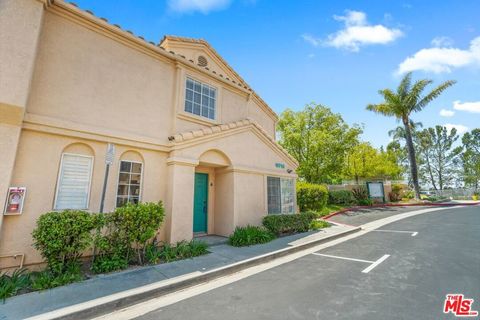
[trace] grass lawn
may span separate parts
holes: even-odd
[[[340,210],[344,208],[346,208],[346,206],[330,204],[328,204],[319,212],[321,216],[325,216],[329,214]]]

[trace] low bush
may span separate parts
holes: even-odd
[[[353,189],[352,192],[353,195],[357,204],[360,205],[370,205],[373,203],[368,194],[367,188],[363,186],[359,186],[359,187]]]
[[[313,184],[304,182],[298,182],[296,187],[297,195],[297,203],[299,207],[301,212],[310,210],[317,211],[321,210],[327,204],[328,196],[328,190],[326,186],[317,184]]]
[[[120,270],[127,268],[129,263],[133,261],[139,264],[144,264],[148,245],[154,240],[157,233],[160,228],[164,218],[164,210],[162,202],[157,203],[144,203],[134,204],[128,203],[124,206],[118,208],[112,213],[102,215],[98,220],[97,225],[97,230],[94,241],[95,248],[95,252],[91,270],[96,273],[102,273]]]
[[[194,239],[190,241],[181,241],[174,245],[172,245],[165,243],[159,246],[155,243],[147,244],[146,253],[146,260],[152,264],[156,264],[162,262],[169,262],[184,259],[191,258],[202,255],[208,253],[208,246],[205,242]]]
[[[304,213],[296,214],[292,214],[270,215],[264,217],[262,222],[264,227],[277,236],[280,236],[300,232],[305,232],[310,230],[310,225],[313,220],[317,219],[318,215],[316,212],[310,211]]]
[[[275,239],[275,235],[271,232],[263,227],[253,226],[248,225],[244,227],[237,227],[232,235],[231,234],[228,240],[229,244],[236,247],[248,246],[256,244],[266,243],[271,241]]]
[[[415,194],[413,190],[408,190],[404,192],[403,197],[407,199],[413,199],[415,196]]]
[[[329,191],[328,196],[328,203],[331,204],[347,206],[351,205],[356,202],[352,192],[353,191],[347,190],[336,190],[332,191]]]
[[[37,225],[32,234],[34,242],[33,246],[40,251],[41,255],[46,259],[49,271],[56,275],[60,275],[73,266],[79,265],[79,259],[83,251],[91,245],[92,241],[92,231],[95,227],[95,216],[85,211],[71,210],[66,210],[59,212],[49,212],[41,215],[37,221]]]
[[[310,224],[310,230],[316,230],[323,229],[331,226],[330,225],[328,222],[327,222],[323,220],[313,220]]]
[[[113,232],[115,236],[122,244],[127,245],[135,251],[138,264],[143,264],[143,258],[145,254],[145,249],[148,243],[151,242],[159,230],[164,218],[164,210],[162,202],[157,203],[144,203],[134,204],[128,203],[123,206],[118,208],[111,214],[109,222],[113,224]],[[127,261],[129,260],[128,253],[127,254]]]
[[[16,295],[19,291],[27,289],[31,283],[30,275],[25,268],[20,269],[15,269],[10,275],[6,272],[0,274],[0,300],[5,301],[9,297]]]
[[[401,200],[402,198],[403,191],[403,187],[401,185],[397,184],[393,184],[392,186],[392,190],[393,191],[389,192],[389,198],[391,202],[397,202]]]
[[[31,275],[32,282],[30,287],[34,290],[44,290],[68,284],[80,281],[84,279],[84,277],[82,274],[78,265],[70,265],[64,272],[60,274],[53,272],[49,269],[39,272],[33,272]]]

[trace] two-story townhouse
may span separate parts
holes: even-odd
[[[295,170],[298,164],[275,140],[276,114],[205,40],[166,36],[159,44],[151,43],[72,4],[56,0],[3,0],[0,7],[0,201],[7,204],[8,187],[26,187],[21,214],[6,214],[1,216],[0,253],[0,268],[18,264],[13,255],[24,256],[26,265],[39,263],[42,259],[32,247],[31,233],[39,216],[52,210],[77,209],[98,213],[105,179],[107,146],[114,145],[115,150],[106,185],[104,213],[128,202],[164,202],[167,217],[159,233],[159,240],[175,242],[202,234],[229,235],[237,225],[260,224],[263,215],[295,212]]]

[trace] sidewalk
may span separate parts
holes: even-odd
[[[246,247],[237,248],[224,244],[216,245],[209,247],[209,254],[191,259],[133,269],[106,275],[100,275],[85,281],[40,292],[34,292],[7,299],[5,304],[0,304],[0,320],[23,319],[59,309],[75,305],[128,290],[156,283],[171,282],[176,278],[194,273],[202,274],[212,270],[234,264],[238,264],[248,259],[259,257],[258,263],[262,263],[263,257],[267,260],[274,258],[274,253],[279,250],[288,251],[281,254],[288,253],[290,247],[293,251],[314,243],[323,242],[336,237],[356,231],[355,227],[339,225],[333,225],[332,227],[322,230],[293,235],[279,238],[269,243]],[[251,267],[251,261],[247,262],[244,267]],[[267,256],[272,253],[271,257]]]

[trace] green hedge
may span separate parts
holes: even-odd
[[[329,191],[328,198],[328,203],[330,204],[334,204],[339,205],[348,206],[354,203],[355,203],[355,199],[351,190],[337,190],[335,191]]]
[[[33,245],[41,254],[46,260],[50,271],[55,275],[64,273],[73,266],[79,264],[79,260],[84,250],[88,248],[92,242],[92,231],[96,226],[96,216],[84,211],[74,210],[67,210],[59,212],[49,212],[41,215],[37,221],[37,225],[32,234],[34,242]]]
[[[305,232],[310,230],[312,223],[318,216],[313,212],[304,212],[306,213],[295,214],[291,214],[269,215],[264,217],[262,222],[264,227],[274,234],[280,236],[300,232]]]
[[[229,244],[237,247],[248,246],[256,244],[266,243],[271,241],[275,239],[275,235],[271,232],[265,228],[257,226],[252,226],[248,225],[244,227],[237,227],[234,232],[229,238]]]
[[[297,203],[299,207],[301,212],[312,210],[313,211],[319,211],[325,207],[327,203],[328,197],[328,190],[326,186],[317,184],[313,184],[305,182],[297,182]]]

